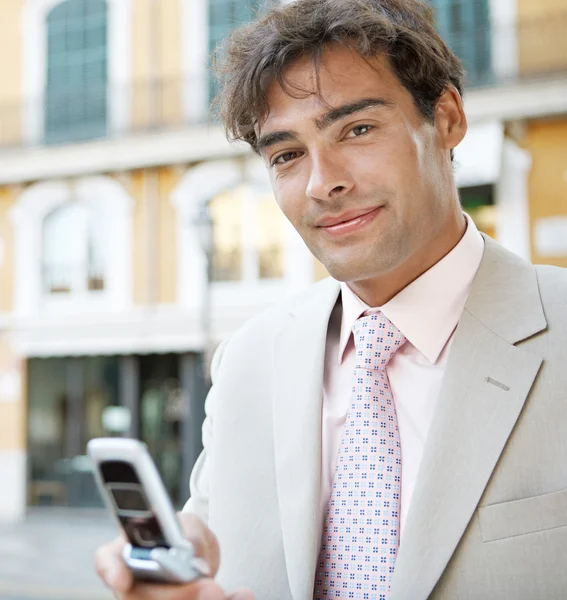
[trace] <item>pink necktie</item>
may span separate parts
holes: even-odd
[[[395,407],[386,370],[387,363],[406,340],[398,329],[381,313],[360,317],[353,328],[357,359],[353,377],[352,399],[343,430],[324,528],[315,582],[314,599],[349,598],[368,600],[387,600],[399,543],[401,486],[401,448]]]

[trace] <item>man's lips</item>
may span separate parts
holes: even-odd
[[[315,223],[315,227],[332,227],[346,223],[369,214],[375,211],[381,207],[374,207],[370,208],[360,209],[356,211],[352,211],[346,212],[338,216],[328,217],[321,219]]]
[[[321,220],[316,223],[316,227],[328,234],[334,236],[352,233],[358,230],[373,221],[383,207],[379,206],[374,208],[360,209],[357,211],[348,212],[336,217],[329,217]]]

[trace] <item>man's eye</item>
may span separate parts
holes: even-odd
[[[282,154],[275,158],[275,159],[272,164],[274,165],[278,164],[280,165],[290,161],[296,158],[298,154],[297,152],[287,152],[283,154]]]
[[[350,133],[351,133],[353,137],[358,137],[367,133],[374,128],[370,125],[360,125],[353,128]]]

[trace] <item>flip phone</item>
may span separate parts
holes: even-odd
[[[128,541],[123,552],[123,559],[138,580],[166,583],[187,583],[208,574],[208,567],[203,560],[195,557],[191,543],[184,538],[173,506],[156,467],[145,444],[135,439],[117,438],[95,438],[88,443],[87,452],[93,463],[96,481],[105,503],[119,526],[123,529]]]

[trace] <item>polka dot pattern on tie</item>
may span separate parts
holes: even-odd
[[[387,364],[406,340],[399,330],[381,313],[360,317],[353,327],[356,355],[351,402],[343,430],[325,523],[315,581],[314,600],[326,600],[339,598],[367,600],[387,600],[399,544],[401,489],[401,447],[395,407],[386,370]]]

